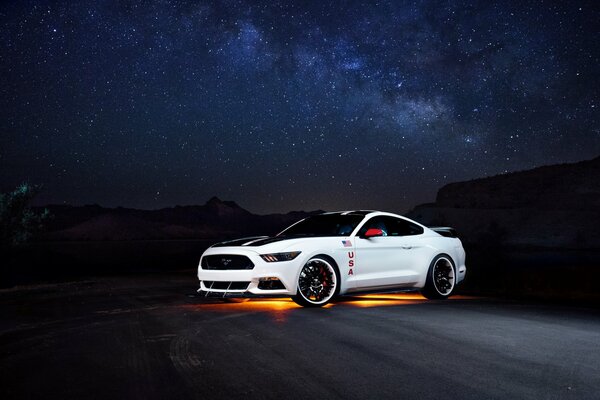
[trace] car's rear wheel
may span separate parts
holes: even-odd
[[[448,255],[443,254],[436,256],[430,265],[428,272],[425,286],[422,292],[423,296],[429,299],[445,299],[451,295],[455,287],[456,277],[454,264],[451,258]]]
[[[300,271],[297,284],[298,289],[296,295],[292,296],[293,301],[302,306],[307,307],[320,307],[326,304],[335,296],[339,293],[339,283],[340,279],[338,270],[334,262],[330,258],[323,256],[315,256],[307,261]]]

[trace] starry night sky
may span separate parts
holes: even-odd
[[[206,3],[171,1],[81,1],[64,3],[31,1],[2,2],[0,9],[0,188],[4,192],[24,181],[44,185],[37,202],[150,208],[203,203],[213,195],[237,201],[243,207],[259,213],[295,210],[367,208],[403,212],[419,203],[433,201],[438,188],[447,183],[543,165],[591,158],[600,154],[599,87],[599,2],[485,1],[462,3],[426,1],[330,2],[227,1]]]

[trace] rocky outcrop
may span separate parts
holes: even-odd
[[[143,210],[124,208],[106,208],[96,205],[79,206],[51,205],[46,207],[53,216],[42,239],[49,240],[137,240],[160,239],[220,239],[259,234],[263,235],[276,233],[293,223],[311,214],[310,212],[292,212],[285,214],[255,215],[231,201],[222,201],[214,196],[206,204],[199,206],[179,206],[155,210]]]
[[[590,160],[572,164],[554,165],[469,181],[449,184],[439,190],[435,203],[420,205],[410,212],[408,216],[427,225],[447,225],[455,227],[465,242],[480,245],[498,245],[525,247],[549,247],[569,249],[600,248],[600,157]]]

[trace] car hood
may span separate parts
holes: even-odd
[[[212,245],[210,249],[225,248],[235,248],[255,251],[259,253],[263,253],[271,251],[279,251],[310,242],[326,242],[330,245],[339,241],[340,244],[346,237],[330,237],[294,236],[276,236],[270,237],[265,236],[261,237],[251,237],[222,242]]]
[[[312,236],[271,236],[273,237],[265,236],[257,236],[253,237],[249,237],[231,240],[217,243],[210,247],[230,247],[235,246],[254,247],[258,247],[277,242],[296,240],[313,239],[330,239],[335,237],[331,237],[319,236],[318,237]]]

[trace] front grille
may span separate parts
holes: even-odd
[[[254,268],[254,264],[252,262],[248,257],[241,255],[226,255],[211,255],[203,257],[201,264],[202,269],[211,270],[250,270]]]
[[[220,290],[246,290],[250,282],[238,281],[203,281],[205,287],[209,290],[213,289]]]

